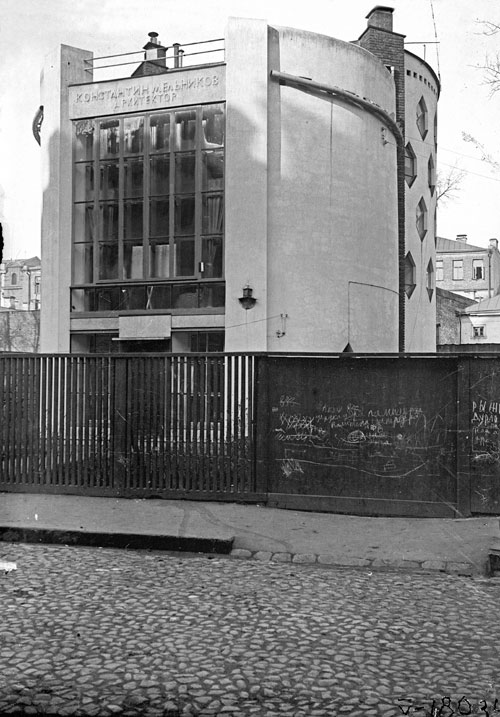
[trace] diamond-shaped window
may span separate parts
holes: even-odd
[[[416,123],[422,139],[425,139],[428,131],[428,113],[426,104],[424,98],[422,96],[417,106],[416,113]]]
[[[427,206],[422,196],[419,202],[416,209],[416,227],[421,240],[423,240],[427,232]]]
[[[432,259],[430,259],[427,266],[426,275],[426,286],[429,298],[430,301],[433,295],[434,287],[434,269]]]
[[[410,298],[415,289],[416,285],[416,266],[410,251],[405,256],[405,292],[408,298]]]
[[[408,143],[405,148],[405,178],[406,182],[409,187],[412,185],[416,178],[417,174],[417,161],[416,156],[410,143]]]
[[[428,161],[428,184],[430,189],[431,197],[434,193],[436,183],[436,178],[435,165],[434,160],[432,154],[431,154]]]

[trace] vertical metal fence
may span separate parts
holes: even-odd
[[[0,490],[50,491],[96,495],[224,498],[251,500],[256,491],[254,463],[254,389],[255,357],[239,355],[116,355],[0,356]]]
[[[253,354],[59,355],[8,355],[0,355],[0,491],[68,493],[123,497],[159,497],[262,502],[279,507],[377,515],[454,516],[500,512],[500,355],[468,356],[298,356]]]

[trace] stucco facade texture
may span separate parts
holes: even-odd
[[[398,351],[398,326],[397,180],[395,143],[383,144],[381,120],[334,97],[320,97],[295,87],[284,86],[269,78],[271,70],[312,79],[328,86],[345,88],[361,97],[367,97],[390,113],[394,111],[393,79],[377,59],[359,47],[324,36],[285,28],[269,28],[259,21],[233,20],[229,26],[227,56],[227,96],[228,106],[226,240],[226,349],[245,350],[251,346],[265,350],[339,352],[349,343],[354,351]],[[241,327],[241,310],[236,299],[245,284],[253,286],[257,303],[248,319],[253,323]],[[285,332],[282,336],[282,314],[287,316]],[[237,131],[233,124],[245,131],[246,142]],[[258,47],[261,61],[251,61]]]
[[[410,143],[415,157],[416,168],[414,181],[406,187],[405,202],[405,255],[410,251],[415,267],[415,289],[406,301],[406,351],[434,351],[436,347],[435,329],[436,319],[436,305],[435,272],[436,200],[435,179],[437,143],[437,104],[439,92],[438,80],[424,61],[405,51],[405,144]],[[423,219],[424,232],[420,231],[417,225],[417,208],[425,206],[425,215]],[[423,137],[419,128],[419,106],[424,101],[425,116],[420,123],[425,129]]]
[[[348,345],[355,352],[394,352],[399,346],[401,240],[398,231],[398,132],[390,118],[396,115],[395,79],[381,61],[360,46],[322,35],[281,27],[269,27],[264,20],[230,19],[225,36],[226,61],[212,68],[218,81],[195,82],[207,69],[185,67],[153,78],[137,77],[107,83],[88,83],[84,62],[92,53],[64,46],[50,59],[41,84],[46,117],[42,132],[44,191],[42,251],[44,282],[53,289],[42,305],[42,352],[70,351],[70,332],[119,332],[120,311],[71,311],[72,200],[71,143],[73,120],[217,102],[225,104],[224,264],[225,306],[205,311],[174,308],[171,312],[172,349],[183,350],[182,331],[224,330],[226,351],[281,351],[342,352]],[[407,203],[407,241],[416,263],[418,289],[407,303],[411,328],[407,349],[430,350],[435,332],[435,298],[426,291],[425,274],[433,256],[434,206],[425,171],[416,179]],[[409,107],[424,95],[430,115],[435,112],[437,98],[428,85],[416,79],[409,96]],[[422,240],[415,232],[415,205],[424,194],[428,212],[426,237]],[[239,301],[244,287],[250,287],[257,303],[246,312]],[[432,125],[417,151],[431,153],[435,143]],[[431,75],[421,62],[417,71],[431,81]],[[283,74],[298,81],[282,81]],[[178,91],[166,91],[169,83]],[[408,127],[415,116],[408,114]]]

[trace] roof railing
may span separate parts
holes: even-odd
[[[145,63],[158,66],[164,68],[166,72],[177,69],[221,62],[225,62],[225,55],[224,38],[182,44],[175,43],[165,48],[167,52],[171,49],[171,53],[159,58],[150,58],[144,50],[102,56],[84,60],[85,72],[89,74],[89,82],[100,81],[110,79],[122,79],[131,75],[133,71]],[[131,68],[127,74],[124,68]],[[113,62],[105,62],[109,60],[118,60]],[[130,58],[123,61],[121,58]]]

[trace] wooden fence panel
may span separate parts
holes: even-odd
[[[0,355],[0,490],[142,497],[158,497],[225,500],[264,500],[269,489],[269,504],[289,507],[376,514],[451,515],[500,511],[500,360],[494,356],[376,357],[313,357],[228,354],[150,355],[7,355]]]
[[[253,393],[255,389],[252,357],[238,356],[194,355],[112,355],[108,356],[76,355],[0,356],[0,490],[71,493],[92,495],[185,497],[209,499],[262,499],[255,495]]]
[[[500,356],[469,357],[469,387],[468,401],[466,406],[467,420],[470,438],[470,453],[469,458],[471,511],[477,513],[500,514]]]
[[[367,514],[437,516],[453,517],[459,514],[457,491],[457,360],[452,358],[383,357],[323,358],[274,357],[269,360],[270,469],[269,503],[283,507]]]

